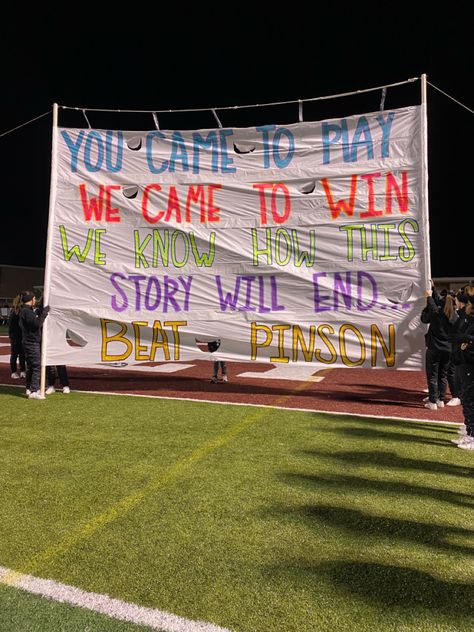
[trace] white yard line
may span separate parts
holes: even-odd
[[[100,391],[84,391],[74,390],[74,392],[85,394],[108,395],[113,396],[136,397],[156,399],[186,401],[200,403],[234,406],[248,406],[252,407],[303,412],[344,416],[351,416],[364,418],[385,419],[397,421],[401,420],[408,422],[439,424],[451,425],[456,426],[463,425],[463,421],[455,422],[444,420],[430,420],[419,418],[409,418],[393,416],[347,412],[332,411],[309,408],[290,407],[281,405],[275,406],[275,405],[220,401],[208,399],[203,399],[180,397],[138,394],[132,393],[124,393]],[[0,384],[0,386],[22,388],[22,385],[10,384]],[[216,388],[220,388],[219,384]]]
[[[145,625],[153,629],[165,632],[230,632],[228,628],[223,628],[210,623],[186,619],[158,609],[148,608],[129,603],[100,594],[89,592],[48,579],[44,579],[18,573],[10,569],[0,566],[0,583],[62,603],[73,605],[106,615],[112,618],[140,625]]]

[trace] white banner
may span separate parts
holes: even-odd
[[[54,149],[53,197],[48,258],[50,312],[45,333],[45,364],[93,365],[122,362],[131,365],[206,358],[241,361],[311,364],[315,370],[327,367],[420,368],[424,340],[418,319],[428,278],[428,228],[424,220],[422,176],[422,120],[419,106],[296,125],[190,131],[161,131],[139,132],[59,128]]]

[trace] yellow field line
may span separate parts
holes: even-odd
[[[217,449],[225,445],[240,433],[268,415],[271,411],[267,409],[260,409],[246,417],[232,428],[198,448],[191,454],[175,464],[162,474],[153,479],[143,488],[127,496],[110,507],[84,525],[80,525],[64,537],[62,541],[33,556],[18,571],[10,571],[0,579],[0,583],[11,585],[15,584],[23,574],[32,574],[38,571],[43,565],[48,563],[70,550],[77,544],[95,533],[106,525],[125,515],[146,498]],[[275,400],[274,406],[280,405],[304,389],[313,382],[306,381],[293,388],[289,394],[281,396]]]

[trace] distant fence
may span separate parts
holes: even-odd
[[[432,279],[436,288],[439,290],[445,289],[449,291],[456,291],[461,288],[468,284],[472,281],[474,281],[474,275],[470,277],[438,277]]]

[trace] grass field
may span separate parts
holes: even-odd
[[[0,388],[0,566],[193,619],[211,622],[238,632],[386,632],[467,632],[473,630],[474,594],[474,455],[450,445],[457,428],[440,425],[167,400],[77,394],[50,396],[46,402],[29,401],[15,388]],[[147,629],[52,601],[0,584],[0,631],[5,632],[117,632]]]

